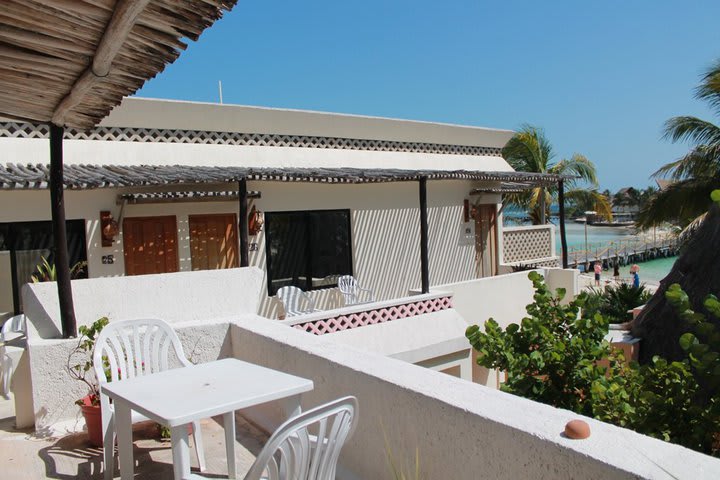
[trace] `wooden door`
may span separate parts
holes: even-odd
[[[174,272],[178,271],[177,225],[175,216],[160,216],[156,217],[144,217],[124,218],[123,223],[123,235],[125,266],[125,275],[135,275]]]
[[[477,205],[475,218],[476,226],[476,245],[477,259],[478,277],[486,277],[496,275],[498,262],[497,255],[497,214],[495,205]]]
[[[232,268],[238,267],[238,253],[237,218],[235,214],[213,214],[209,215],[189,215],[189,222],[191,257],[191,270],[202,270]]]

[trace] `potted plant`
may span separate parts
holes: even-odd
[[[80,334],[78,344],[69,354],[67,368],[70,376],[86,384],[89,390],[87,395],[75,402],[81,409],[86,423],[90,445],[100,448],[103,444],[99,385],[94,374],[92,357],[96,338],[99,333],[109,322],[108,318],[102,317],[89,326],[80,326],[78,330]]]

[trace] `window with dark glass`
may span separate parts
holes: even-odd
[[[52,226],[50,221],[37,221],[35,222],[22,222],[0,223],[0,316],[11,312],[17,314],[22,313],[22,300],[20,295],[21,285],[32,281],[33,275],[42,278],[40,266],[44,258],[50,265],[54,265],[54,252]],[[73,278],[87,278],[86,262],[87,258],[85,228],[85,220],[68,220],[66,224],[67,240],[70,266],[73,270]]]
[[[265,225],[267,260],[268,286],[269,295],[274,295],[280,287],[292,285],[307,290],[333,287],[337,285],[337,277],[352,273],[350,210],[323,210],[318,211],[284,212],[270,212],[265,214]]]

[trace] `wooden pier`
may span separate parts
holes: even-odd
[[[619,240],[607,242],[596,242],[588,244],[587,249],[575,247],[571,248],[568,253],[568,267],[577,268],[582,264],[587,268],[590,263],[601,261],[604,269],[611,269],[616,261],[621,266],[647,261],[658,258],[673,256],[678,254],[678,245],[676,236],[668,234],[659,235],[654,239],[650,239],[638,237],[626,240]]]

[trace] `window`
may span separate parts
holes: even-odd
[[[37,272],[37,266],[41,263],[43,256],[52,266],[54,262],[54,253],[52,229],[52,224],[48,221],[0,223],[0,317],[11,312],[15,314],[22,313],[22,302],[20,291],[22,285],[32,281],[32,275]],[[67,220],[66,228],[70,267],[79,266],[87,260],[86,248],[85,225],[84,220]],[[87,269],[83,266],[76,271],[76,278],[87,278]]]
[[[337,278],[342,275],[352,274],[352,265],[350,219],[350,210],[324,210],[320,211],[285,212],[273,212],[265,214],[268,287],[269,295],[274,295],[280,287],[292,285],[307,290],[333,287],[337,285]]]

